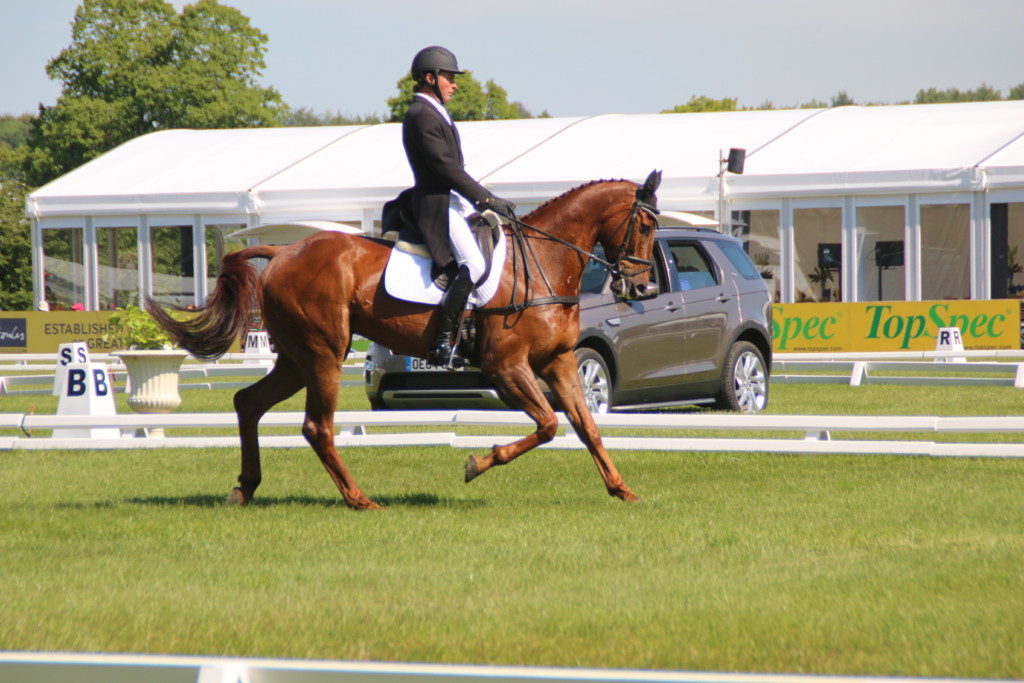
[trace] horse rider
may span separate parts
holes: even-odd
[[[415,83],[413,100],[403,120],[402,129],[403,145],[414,176],[414,185],[396,200],[406,212],[430,254],[436,271],[449,273],[448,284],[440,304],[440,324],[427,358],[433,365],[450,365],[454,353],[452,335],[460,321],[470,294],[485,270],[486,264],[466,219],[473,213],[489,209],[507,217],[513,217],[514,204],[491,193],[466,172],[459,134],[445,106],[457,89],[456,76],[461,73],[455,55],[443,46],[431,46],[418,51],[412,62],[411,71]]]

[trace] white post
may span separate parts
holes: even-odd
[[[138,241],[138,262],[139,304],[142,305],[146,298],[152,295],[152,259],[151,234],[148,215],[140,215],[137,229]]]
[[[42,232],[38,219],[33,215],[31,222],[31,228],[32,250],[31,248],[33,280],[34,302],[35,308],[39,309],[42,303],[46,301],[45,284],[44,258]]]
[[[99,309],[97,236],[93,216],[86,216],[83,232],[83,239],[84,305],[86,310],[94,311]]]
[[[853,196],[846,196],[844,200],[844,205],[842,209],[842,231],[841,235],[842,251],[841,300],[854,302],[859,300],[858,291],[859,284],[858,269],[859,246],[856,231],[856,220]]]
[[[977,300],[986,300],[991,298],[991,229],[986,192],[972,192],[970,228],[970,248],[971,298]]]
[[[204,303],[208,295],[207,288],[207,267],[205,234],[206,226],[202,215],[195,215],[193,222],[193,259],[194,295],[193,304],[198,307]]]
[[[781,289],[780,293],[781,303],[793,303],[795,299],[795,251],[794,228],[794,215],[791,200],[787,198],[782,200],[780,215],[780,259],[782,274]]]
[[[917,195],[909,195],[905,210],[905,225],[904,234],[905,246],[904,250],[905,258],[905,289],[907,301],[920,301],[922,297],[922,280],[921,276],[922,264],[920,210]]]
[[[367,208],[362,210],[361,226],[366,235],[374,235],[373,213],[372,209]]]

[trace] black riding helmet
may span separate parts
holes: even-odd
[[[419,84],[426,84],[425,74],[433,73],[436,79],[440,71],[446,71],[456,74],[465,73],[459,69],[456,57],[450,50],[441,46],[430,46],[420,50],[414,57],[411,68],[411,72],[415,82]],[[436,80],[432,88],[439,101],[443,100]]]
[[[424,82],[423,78],[426,73],[432,73],[436,74],[440,71],[447,71],[457,74],[465,73],[459,69],[456,57],[450,50],[441,46],[430,46],[420,50],[413,58],[411,70],[413,78],[418,82]]]

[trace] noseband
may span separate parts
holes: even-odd
[[[591,254],[592,258],[608,268],[613,277],[623,278],[641,275],[652,270],[654,265],[653,261],[630,255],[620,258],[613,264],[606,262]],[[658,214],[660,213],[658,209],[638,199],[634,203],[627,221],[626,235],[622,243],[627,249],[637,225],[643,225],[639,215],[643,212],[650,216],[654,222],[654,229],[659,228]],[[635,264],[643,267],[635,271],[628,273],[624,272],[621,264]],[[642,234],[646,234],[651,228],[640,227]]]

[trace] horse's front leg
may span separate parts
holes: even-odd
[[[492,379],[511,401],[529,415],[537,424],[536,432],[505,446],[494,445],[488,455],[481,457],[470,455],[466,463],[465,480],[468,483],[493,466],[506,464],[520,455],[538,446],[551,441],[557,433],[558,423],[557,417],[544,396],[529,365],[524,361],[495,370],[491,375]]]
[[[540,374],[555,393],[571,425],[594,459],[609,494],[624,501],[636,501],[640,498],[632,492],[622,478],[603,445],[599,431],[587,406],[579,380],[576,360],[574,352],[567,352],[556,356]]]

